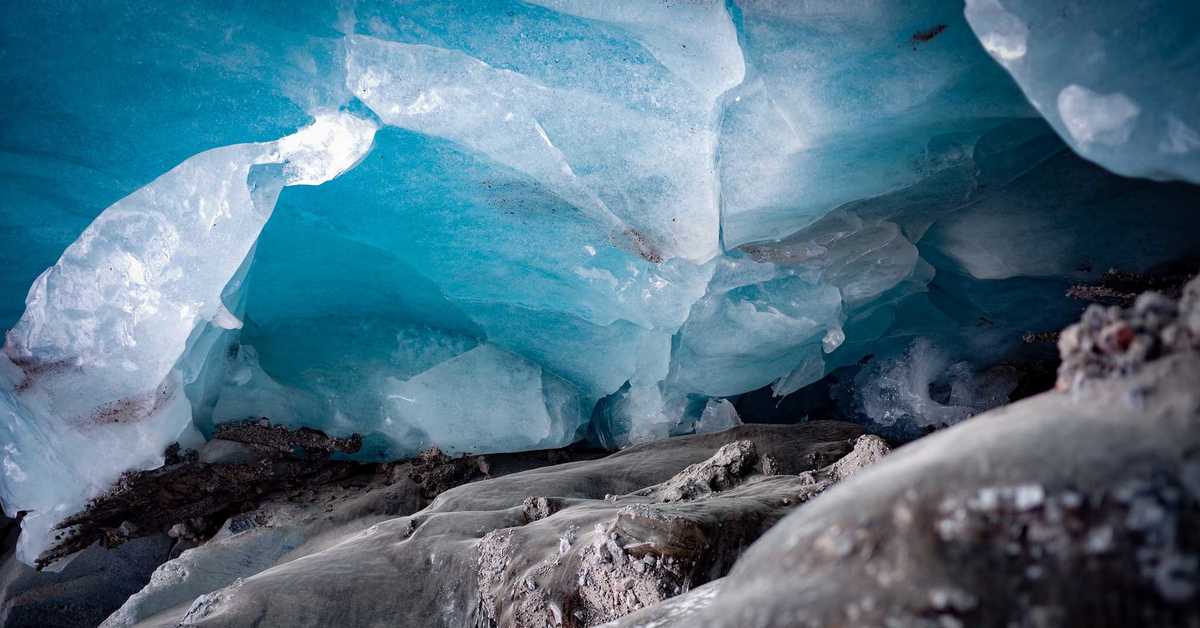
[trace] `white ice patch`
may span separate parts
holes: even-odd
[[[1020,19],[1006,10],[998,0],[967,0],[965,12],[967,18],[975,28],[981,43],[991,55],[1004,65],[1022,58],[1026,55],[1029,29]]]
[[[1015,373],[1008,369],[995,369],[982,373],[974,373],[967,362],[952,363],[950,356],[926,338],[917,338],[905,353],[876,361],[857,375],[854,381],[854,391],[860,411],[878,425],[890,426],[905,418],[920,426],[945,426],[954,424],[983,411],[1006,403],[1017,383]],[[941,401],[933,398],[932,388],[936,381],[949,387],[949,397]]]
[[[1177,117],[1169,114],[1166,116],[1167,126],[1167,134],[1159,146],[1162,152],[1174,155],[1183,155],[1200,148],[1200,134]]]
[[[4,446],[4,454],[2,463],[4,472],[8,479],[15,482],[22,482],[26,480],[27,476],[20,466],[14,460],[14,456],[19,454],[18,450],[13,444],[9,443]]]
[[[837,349],[845,341],[846,337],[844,331],[840,328],[830,328],[822,339],[822,346],[823,350],[826,354],[831,353]]]
[[[243,325],[242,321],[225,307],[223,303],[219,303],[215,314],[212,320],[213,324],[223,329],[230,330],[234,330],[241,329]]]
[[[1141,112],[1137,104],[1122,93],[1100,94],[1078,85],[1071,84],[1064,88],[1058,95],[1057,104],[1059,114],[1070,135],[1081,144],[1097,143],[1111,145],[1119,145],[1127,142],[1132,132],[1134,122]]]
[[[319,113],[314,116],[314,122],[296,133],[280,139],[277,143],[279,158],[285,162],[286,185],[318,185],[333,179],[354,166],[368,153],[373,141],[376,127],[372,121],[341,111],[329,113]]]
[[[610,286],[615,290],[620,286],[619,282],[611,272],[601,268],[594,268],[576,267],[572,270],[577,276],[590,281],[597,281]]]

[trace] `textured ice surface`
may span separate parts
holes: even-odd
[[[48,527],[112,483],[123,470],[160,464],[163,449],[191,429],[191,408],[182,386],[195,375],[182,358],[210,321],[222,330],[241,327],[221,298],[248,256],[283,186],[320,184],[350,167],[370,149],[375,123],[343,112],[318,114],[312,124],[275,142],[237,145],[201,152],[104,211],[63,254],[59,261],[36,279],[26,299],[26,312],[7,334],[0,362],[0,412],[5,413],[3,499],[7,508],[32,511],[24,521],[19,553],[28,561],[44,548]]]
[[[920,424],[947,422],[1001,394],[977,380],[1028,332],[1057,329],[1074,315],[1063,288],[1114,266],[1133,271],[1197,253],[1194,187],[1126,180],[1078,158],[1054,133],[1099,163],[1127,172],[1090,152],[1050,112],[1048,126],[989,54],[1035,53],[1005,41],[1034,22],[1007,18],[981,47],[957,2],[571,2],[263,2],[247,7],[129,2],[15,6],[0,27],[6,124],[0,126],[0,327],[12,328],[0,366],[0,438],[5,510],[27,510],[24,557],[41,548],[48,528],[128,468],[153,466],[172,440],[196,441],[217,423],[254,417],[365,437],[364,458],[406,456],[432,444],[454,452],[554,447],[587,435],[618,446],[734,421],[729,398],[759,388],[790,395],[837,369],[879,357],[862,388],[908,400],[904,415]],[[1093,144],[1120,137],[1131,107],[1111,87],[1078,80],[1065,108],[1093,122],[1075,128]],[[1144,121],[1168,109],[1188,128],[1192,109],[1153,95],[1193,81],[1155,46],[1134,48],[1141,81],[1161,67],[1175,82],[1126,93]],[[917,371],[888,368],[919,336],[929,345]],[[1094,73],[1133,76],[1111,55],[1096,57]],[[1130,160],[1150,141],[1136,124],[1127,136]],[[865,418],[886,422],[891,418],[860,403]],[[993,8],[971,2],[974,25]]]
[[[966,0],[966,18],[987,51],[1013,75],[1032,103],[1078,153],[1121,175],[1200,182],[1200,43],[1194,28],[1200,17],[1200,5],[1193,2],[1077,2],[1046,3],[1038,0]]]
[[[855,379],[854,394],[861,411],[879,425],[890,426],[901,420],[909,420],[922,427],[942,427],[957,423],[973,415],[1004,404],[1017,384],[1016,373],[1011,368],[997,367],[986,373],[974,373],[969,363],[960,361],[952,364],[947,354],[934,346],[926,338],[919,338],[904,352],[880,361],[871,367],[861,371]]]
[[[778,2],[756,0],[738,3],[750,73],[747,80],[729,95],[721,139],[721,169],[726,244],[739,244],[760,239],[773,239],[810,223],[836,206],[917,183],[945,165],[932,145],[936,140],[995,126],[995,118],[1031,115],[1025,102],[1014,94],[993,63],[978,54],[978,44],[963,23],[961,3],[949,2]],[[923,32],[936,33],[927,42],[913,36]]]

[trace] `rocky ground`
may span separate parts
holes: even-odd
[[[579,450],[451,459],[433,453],[405,463],[353,465],[327,458],[356,444],[309,433],[296,437],[268,425],[242,424],[202,451],[127,481],[72,524],[69,547],[90,543],[56,574],[37,574],[10,561],[4,571],[6,625],[92,625],[120,603],[103,626],[594,626],[983,626],[1200,626],[1200,281],[1176,295],[1151,295],[1091,309],[1058,339],[1063,358],[1057,389],[972,418],[889,453],[888,444],[849,423],[817,421],[792,425],[756,425],[651,443],[608,455]],[[260,490],[251,495],[233,478],[257,468]],[[92,624],[49,621],[71,615],[92,618]],[[289,471],[297,457],[313,464]]]
[[[1072,400],[1072,393],[1050,393],[995,411],[902,448],[880,464],[793,513],[758,541],[724,578],[657,607],[623,618],[620,626],[1200,626],[1200,444],[1200,358],[1182,353],[1148,365],[1136,376],[1094,387],[1086,404]]]
[[[4,518],[0,536],[4,541],[0,574],[0,626],[96,626],[146,585],[157,567],[199,545],[215,555],[213,568],[222,573],[209,582],[223,583],[268,566],[285,544],[272,545],[261,537],[290,537],[286,535],[239,534],[248,530],[295,531],[312,535],[333,528],[359,529],[385,517],[412,513],[428,505],[435,496],[453,486],[567,461],[597,459],[607,452],[579,448],[451,458],[433,449],[410,461],[370,464],[330,459],[331,453],[354,453],[362,443],[356,438],[333,438],[313,430],[290,430],[261,419],[222,426],[201,451],[168,450],[166,465],[157,469],[126,474],[111,491],[92,502],[87,510],[63,522],[60,541],[42,556],[40,572],[13,559],[18,522]],[[219,563],[225,556],[237,554],[240,566],[232,569]],[[187,595],[191,589],[176,588],[175,595]],[[197,594],[209,591],[201,584]]]
[[[406,516],[380,510],[381,488],[333,498],[316,514],[310,504],[268,503],[234,521],[249,520],[255,524],[227,528],[203,546],[188,551],[158,569],[147,586],[108,620],[106,626],[245,625],[324,626],[333,625],[524,625],[586,625],[612,619],[724,574],[742,548],[790,510],[850,471],[834,464],[853,449],[862,429],[846,423],[816,422],[793,426],[746,426],[718,434],[691,436],[628,449],[601,459],[548,466],[465,484],[441,493],[426,507]],[[877,454],[883,447],[869,438],[861,447]]]
[[[4,611],[6,625],[98,625],[112,626],[241,625],[374,625],[384,615],[407,625],[595,625],[657,603],[725,574],[745,548],[788,512],[889,451],[885,442],[848,423],[816,422],[792,426],[744,426],[726,432],[661,441],[600,458],[600,451],[571,450],[450,458],[433,451],[407,462],[365,465],[327,459],[331,451],[352,451],[356,444],[253,422],[223,430],[203,451],[174,456],[162,469],[131,474],[67,525],[55,556],[83,546],[87,549],[50,567],[58,573],[37,573],[10,559]],[[284,595],[267,609],[241,604],[260,585],[265,596]],[[104,580],[107,562],[129,562],[118,583]],[[390,582],[386,594],[375,587]]]
[[[1140,296],[1130,308],[1095,306],[1062,335],[1059,389],[989,412],[909,445],[784,519],[745,553],[726,577],[621,619],[616,626],[943,626],[1200,626],[1200,328],[1200,280],[1194,280],[1177,300],[1158,294]]]

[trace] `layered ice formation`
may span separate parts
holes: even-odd
[[[1195,46],[1161,47],[1148,24],[1107,8],[1078,19],[1042,16],[1034,4],[980,0],[957,2],[610,1],[312,2],[214,8],[210,3],[109,2],[12,8],[1,29],[7,122],[0,126],[0,327],[10,328],[0,363],[0,497],[7,512],[28,511],[20,555],[30,561],[48,544],[53,526],[129,469],[155,466],[168,443],[198,443],[217,423],[255,418],[365,437],[362,458],[396,458],[434,445],[450,452],[509,451],[559,446],[586,437],[613,446],[740,423],[731,397],[763,388],[780,398],[859,362],[856,407],[866,421],[951,423],[1006,399],[1013,381],[994,367],[1028,332],[1056,329],[1075,315],[1063,289],[1113,267],[1136,272],[1197,254],[1194,186],[1124,179],[1078,157],[1071,149],[1117,173],[1194,182]],[[1063,46],[1083,46],[1098,53],[1070,57]],[[1133,31],[1148,39],[1119,55]]]

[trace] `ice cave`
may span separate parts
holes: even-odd
[[[945,626],[1195,626],[1200,620],[1200,287],[1200,116],[1200,3],[1186,0],[39,0],[7,4],[0,28],[0,422],[0,626]]]

